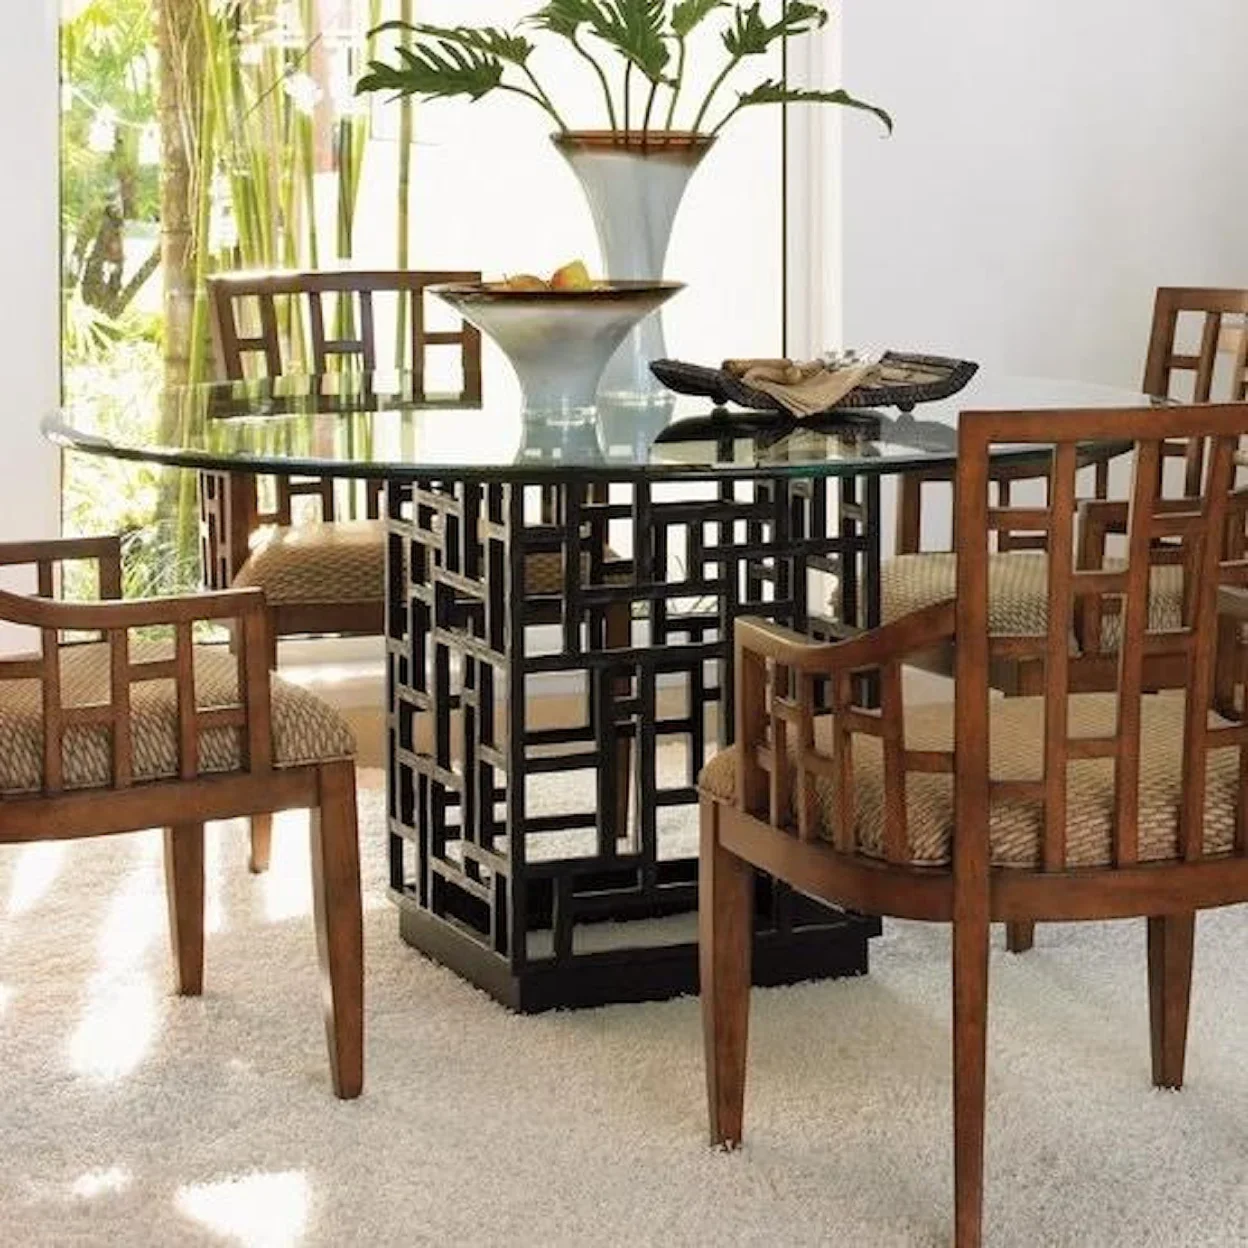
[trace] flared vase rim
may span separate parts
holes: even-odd
[[[595,130],[571,130],[552,133],[550,137],[555,146],[562,148],[598,151],[620,151],[639,154],[658,153],[705,153],[716,141],[717,135],[697,131],[651,129],[640,130],[599,129]]]

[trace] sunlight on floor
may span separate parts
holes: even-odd
[[[205,886],[204,925],[206,934],[220,933],[228,927],[225,911],[225,873],[234,864],[230,862],[230,855],[241,853],[243,842],[238,838],[246,836],[246,821],[233,821],[217,826],[209,825],[205,837]]]
[[[98,966],[106,972],[120,974],[139,964],[155,939],[163,933],[166,923],[162,852],[159,835],[149,833],[135,839],[138,850],[132,869],[126,874],[112,900],[102,923],[97,943]]]
[[[92,976],[88,990],[88,1001],[82,1017],[69,1042],[69,1063],[74,1073],[108,1082],[124,1077],[135,1069],[151,1047],[155,1029],[156,1016],[154,988],[149,977],[136,975],[120,981],[112,971]]]
[[[312,908],[309,825],[309,816],[306,811],[292,810],[277,813],[274,818],[271,865],[269,871],[261,877],[265,918],[272,923],[309,914]]]
[[[113,897],[102,924],[96,946],[98,971],[88,981],[86,1007],[69,1043],[69,1060],[72,1071],[108,1082],[122,1077],[134,1070],[151,1047],[156,1023],[155,989],[150,976],[140,970],[151,944],[163,934],[166,923],[159,834],[147,834],[139,840],[137,859]]]
[[[2,1020],[6,1012],[8,1006],[14,994],[13,989],[6,985],[0,983],[0,1020]]]
[[[299,1170],[266,1174],[260,1173],[214,1183],[182,1186],[176,1194],[175,1203],[180,1212],[213,1231],[235,1239],[242,1248],[291,1248],[301,1240],[306,1230],[309,1211],[309,1185],[305,1174]]]
[[[78,1178],[72,1185],[71,1190],[74,1196],[84,1199],[89,1199],[100,1195],[118,1193],[131,1185],[132,1177],[129,1171],[119,1166],[114,1166],[110,1168],[87,1172]]]
[[[67,850],[67,844],[61,840],[35,843],[23,847],[13,870],[6,912],[11,918],[30,911],[46,893],[59,873]]]

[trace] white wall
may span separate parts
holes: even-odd
[[[854,345],[933,349],[1015,372],[1133,385],[1140,383],[1153,289],[1159,284],[1248,286],[1248,116],[1243,53],[1248,44],[1248,3],[1231,0],[846,0],[841,7],[845,86],[894,112],[896,136],[883,142],[870,122],[846,117],[844,128],[844,335]]]
[[[59,399],[58,216],[57,129],[58,123],[57,0],[25,0],[5,7],[4,36],[0,40],[0,181],[0,270],[4,275],[4,294],[0,302],[0,341],[3,345],[3,402],[0,406],[0,540],[55,535],[59,522],[58,455],[39,433],[39,420]]]

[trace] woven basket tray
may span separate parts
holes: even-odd
[[[970,361],[889,351],[880,360],[881,365],[938,375],[915,382],[864,385],[856,388],[827,410],[837,411],[870,408],[895,407],[906,413],[919,404],[944,399],[962,390],[976,373],[979,365]],[[787,411],[776,399],[747,385],[723,370],[663,358],[650,363],[653,375],[670,389],[678,393],[708,398],[717,404],[732,402],[753,410],[779,412]]]

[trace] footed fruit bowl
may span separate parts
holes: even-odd
[[[595,418],[595,399],[600,379],[608,361],[633,327],[683,288],[683,283],[663,281],[605,281],[568,289],[513,278],[509,282],[442,284],[429,289],[499,345],[515,369],[523,394],[525,416],[572,424]]]

